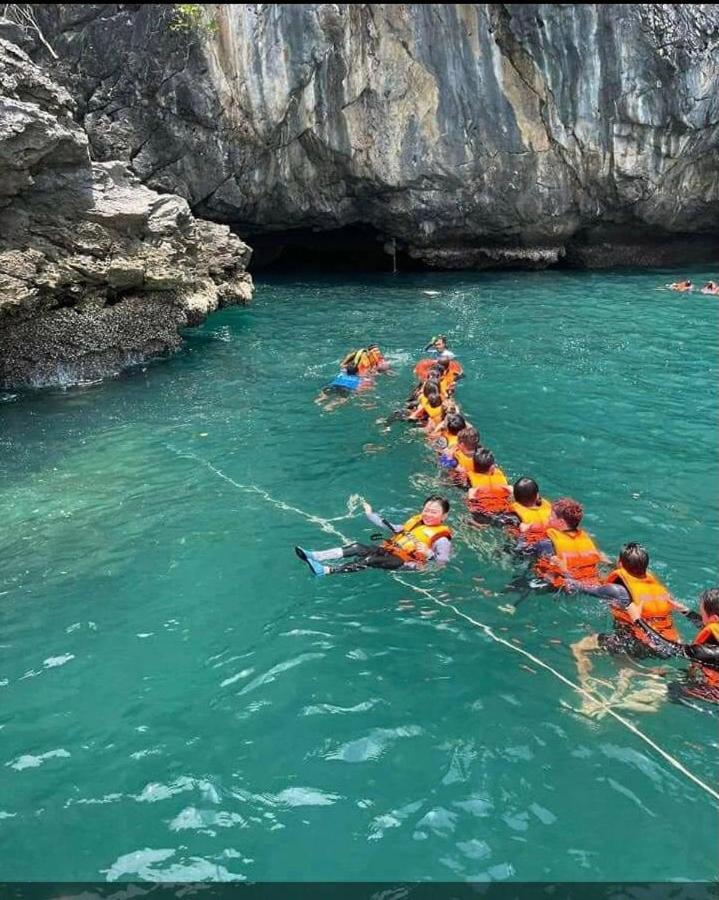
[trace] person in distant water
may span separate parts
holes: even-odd
[[[447,339],[445,335],[438,335],[440,336],[433,337],[430,342],[426,345],[425,350],[435,354],[440,359],[452,360],[455,359],[455,354],[449,350],[447,343]]]
[[[359,367],[353,360],[342,367],[340,372],[329,384],[325,386],[315,400],[318,405],[325,403],[325,410],[331,410],[345,402],[354,394],[367,390],[372,387],[373,383],[372,379],[359,374]]]
[[[702,294],[719,295],[719,286],[715,281],[710,281],[702,288],[701,292]]]
[[[670,289],[679,292],[685,292],[693,290],[693,286],[691,280],[684,280],[686,281],[676,282],[666,285]]]
[[[391,537],[382,541],[378,546],[357,543],[322,551],[312,551],[296,546],[294,551],[300,559],[306,562],[311,572],[317,576],[360,571],[369,568],[393,570],[406,570],[423,569],[430,561],[437,566],[444,566],[450,560],[452,532],[445,522],[450,508],[449,502],[441,496],[432,495],[425,499],[421,513],[411,517],[402,525],[393,524],[373,511],[369,503],[364,502],[364,513],[372,524],[391,532]],[[356,556],[354,560],[338,565],[324,564]]]
[[[383,372],[389,370],[389,365],[384,358],[377,344],[370,344],[368,347],[357,350],[353,350],[344,357],[340,365],[343,370],[349,365],[356,365],[359,376],[363,376],[377,372]]]
[[[570,498],[560,498],[552,504],[552,510],[545,538],[533,543],[520,539],[518,549],[536,556],[535,568],[537,577],[555,588],[569,591],[586,590],[588,585],[598,584],[600,579],[598,564],[610,561],[596,546],[589,534],[580,527],[584,512],[581,504]]]
[[[679,638],[673,619],[673,612],[679,612],[700,623],[699,616],[674,599],[667,588],[648,569],[649,555],[642,545],[633,542],[625,545],[621,550],[616,568],[600,583],[579,583],[567,577],[567,588],[582,591],[609,601],[615,629],[610,634],[595,634],[584,638],[572,647],[580,676],[586,675],[591,667],[587,653],[598,650],[604,650],[614,654],[623,653],[636,657],[658,655],[643,626],[648,625],[665,640],[677,642]],[[641,619],[643,624],[637,624],[636,619]]]
[[[671,700],[680,702],[698,700],[719,705],[719,588],[711,588],[700,594],[698,622],[701,627],[691,644],[669,640],[642,617],[639,605],[632,602],[626,609],[635,627],[641,630],[647,640],[657,653],[665,657],[681,657],[692,660],[686,681],[671,681],[668,686],[668,695]]]

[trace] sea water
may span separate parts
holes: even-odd
[[[701,880],[716,877],[718,731],[714,711],[666,703],[647,713],[633,698],[680,676],[687,663],[646,661],[637,666],[598,655],[589,699],[580,693],[571,643],[612,626],[607,608],[594,598],[527,594],[513,584],[522,571],[496,531],[469,527],[460,492],[447,483],[418,431],[380,421],[402,404],[413,382],[412,368],[430,337],[443,332],[466,369],[456,397],[510,478],[531,474],[548,497],[573,496],[586,506],[585,524],[612,559],[628,539],[647,545],[653,571],[694,608],[699,591],[717,583],[717,297],[669,293],[661,285],[686,273],[654,272],[451,274],[258,278],[254,302],[213,315],[176,356],[101,385],[2,396],[2,569],[0,573],[0,831],[2,880],[466,880],[493,881]],[[318,580],[293,553],[294,544],[316,549],[368,538],[376,529],[363,518],[358,496],[398,523],[437,491],[452,502],[455,557],[443,572],[397,577],[375,571]],[[314,402],[346,350],[377,340],[393,366],[374,389],[330,410]],[[717,273],[692,271],[696,283]],[[680,618],[686,640],[696,630]]]

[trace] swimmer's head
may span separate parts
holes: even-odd
[[[443,375],[449,368],[449,359],[441,358],[434,364],[433,369],[438,370]]]
[[[355,376],[359,374],[358,364],[353,361],[351,361],[346,364],[345,368],[348,375]]]
[[[441,405],[441,396],[437,387],[431,383],[427,383],[423,389],[423,393],[427,401],[433,406],[437,406]]]
[[[700,603],[699,608],[703,623],[705,624],[714,619],[719,619],[719,588],[712,588],[706,590],[701,594],[699,599]]]
[[[452,435],[458,435],[462,430],[466,428],[466,422],[462,415],[457,413],[448,414],[446,421],[446,430]]]
[[[473,461],[475,472],[482,474],[489,473],[495,464],[495,458],[491,450],[484,448],[480,448],[474,453]]]
[[[480,440],[479,432],[471,426],[468,426],[458,433],[458,443],[462,449],[468,453],[473,453],[478,449]]]
[[[624,545],[619,556],[619,564],[624,567],[629,574],[639,578],[643,577],[646,573],[649,562],[649,555],[645,548],[640,544],[635,542],[631,542]]]
[[[552,504],[552,519],[559,520],[559,524],[564,524],[570,530],[576,530],[579,526],[583,517],[583,508],[580,503],[570,498],[560,498]]]
[[[425,499],[421,514],[423,524],[430,526],[441,524],[445,520],[450,508],[449,502],[444,498],[438,495],[431,495]]]
[[[528,507],[535,504],[539,495],[539,489],[537,483],[531,478],[525,476],[518,479],[513,486],[513,493],[515,501],[523,505]]]

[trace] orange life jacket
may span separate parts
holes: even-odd
[[[530,525],[528,529],[523,532],[518,528],[511,526],[507,531],[516,536],[521,536],[525,543],[531,545],[545,538],[552,509],[550,501],[540,497],[540,504],[529,508],[515,501],[511,503],[511,511],[516,514],[522,524]]]
[[[458,468],[462,469],[467,474],[473,471],[474,465],[473,454],[468,454],[458,448],[453,456],[457,462]]]
[[[446,444],[443,450],[450,450],[455,447],[456,447],[458,443],[458,439],[457,435],[454,435],[445,430],[443,430],[439,433],[438,438],[442,438],[445,440]]]
[[[701,629],[694,640],[693,645],[700,645],[708,642],[719,644],[719,622],[710,622]],[[694,674],[700,674],[711,686],[719,688],[719,671],[715,668],[697,663],[693,663],[689,670]]]
[[[385,362],[382,352],[377,348],[373,348],[375,349],[367,350],[367,357],[370,365],[373,369]]]
[[[414,369],[414,373],[418,380],[423,382],[428,378],[430,370],[437,364],[437,359],[423,359],[418,362]],[[462,366],[455,360],[450,360],[447,374],[451,374],[454,382],[463,372]]]
[[[622,583],[629,593],[631,600],[639,606],[641,618],[664,638],[678,643],[680,637],[674,626],[672,615],[673,608],[669,591],[655,576],[648,572],[642,577],[632,575],[620,565],[607,576],[605,583]],[[644,631],[632,621],[625,609],[612,606],[611,610],[615,623],[624,629],[629,628],[634,636],[643,643],[652,644]]]
[[[421,515],[415,515],[406,521],[402,527],[402,531],[393,535],[390,539],[383,541],[381,546],[400,558],[404,561],[425,562],[432,554],[432,548],[435,542],[443,537],[451,540],[452,534],[451,530],[444,524],[430,526],[423,524]]]
[[[467,501],[469,508],[474,511],[489,515],[496,514],[507,510],[509,506],[509,486],[505,475],[501,468],[494,465],[489,473],[478,473],[474,471],[468,471],[467,474],[471,488],[477,489],[475,495]]]
[[[441,404],[436,407],[431,406],[427,398],[424,394],[420,394],[419,400],[419,404],[424,413],[426,414],[427,418],[435,424],[439,423],[443,417],[443,413]]]
[[[559,567],[547,558],[540,558],[535,565],[538,574],[557,588],[564,587],[566,574],[577,581],[595,582],[599,580],[598,564],[601,559],[601,555],[590,536],[582,529],[575,531],[560,531],[554,528],[547,528],[546,536],[551,540],[554,550],[554,554],[560,561]]]

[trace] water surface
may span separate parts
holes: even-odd
[[[410,384],[412,364],[431,335],[445,331],[468,372],[457,396],[510,476],[533,475],[548,496],[573,495],[586,505],[588,526],[611,555],[628,539],[647,544],[655,571],[688,602],[717,580],[717,300],[657,290],[680,273],[548,273],[260,279],[253,305],[216,314],[189,338],[182,354],[96,387],[5,397],[2,404],[3,514],[0,818],[3,880],[243,879],[258,880],[613,880],[712,879],[716,874],[717,803],[617,720],[578,715],[581,699],[571,688],[437,601],[445,600],[574,681],[571,642],[610,625],[605,607],[590,598],[527,597],[512,616],[499,608],[520,599],[505,588],[518,572],[494,532],[467,529],[457,493],[450,494],[458,555],[445,573],[407,579],[430,597],[380,572],[313,580],[291,551],[294,544],[327,547],[341,534],[365,541],[374,529],[346,504],[357,493],[399,521],[443,483],[421,439],[397,424],[387,433],[375,421],[401,402]],[[615,708],[686,768],[716,789],[717,723],[711,713],[666,704],[656,715]],[[312,402],[345,350],[367,340],[378,340],[395,366],[372,393],[327,413]],[[593,674],[616,684],[618,662],[599,658]],[[695,282],[715,273],[694,271]]]

